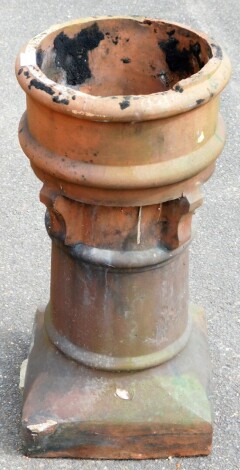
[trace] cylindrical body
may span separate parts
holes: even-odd
[[[74,358],[91,366],[109,369],[137,369],[156,365],[172,357],[181,350],[186,343],[190,333],[190,326],[188,312],[188,253],[187,249],[161,265],[141,267],[132,269],[121,269],[93,264],[82,260],[78,253],[69,253],[62,246],[53,241],[52,254],[52,266],[51,299],[48,309],[48,314],[51,318],[51,325],[47,320],[47,328],[50,336],[60,349]]]
[[[224,127],[219,114],[219,94],[229,79],[230,65],[227,57],[220,47],[206,36],[176,24],[142,18],[121,18],[82,19],[54,27],[30,41],[20,54],[17,63],[17,76],[27,95],[27,113],[23,116],[19,130],[20,142],[36,174],[44,183],[40,198],[47,206],[47,229],[52,240],[51,298],[45,314],[46,329],[53,343],[70,357],[91,367],[116,370],[142,369],[162,363],[177,354],[186,344],[192,327],[188,313],[188,245],[191,239],[191,220],[193,211],[201,204],[200,186],[213,172],[215,161],[222,149],[225,138]]]

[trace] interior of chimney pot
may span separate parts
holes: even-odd
[[[137,20],[108,18],[108,19],[91,21],[83,26],[78,24],[69,26],[45,38],[38,50],[38,65],[47,77],[58,83],[94,96],[141,95],[163,92],[173,88],[178,82],[198,72],[208,61],[212,55],[207,41],[191,31],[181,27],[156,21],[146,20],[142,22]],[[182,91],[181,86],[177,91]]]

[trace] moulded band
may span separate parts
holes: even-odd
[[[173,184],[185,180],[194,176],[202,171],[213,163],[221,152],[225,142],[225,128],[221,116],[219,116],[216,131],[206,143],[199,148],[187,154],[174,159],[146,165],[138,165],[115,167],[117,166],[91,164],[80,161],[76,161],[65,157],[64,161],[61,161],[61,156],[45,148],[33,138],[28,128],[26,112],[25,112],[19,125],[22,131],[19,135],[20,143],[24,152],[35,166],[55,177],[76,184],[101,188],[128,189],[133,189],[156,187]]]
[[[51,308],[49,303],[45,312],[45,325],[48,336],[55,346],[62,351],[65,355],[78,362],[90,367],[98,369],[118,371],[139,370],[156,366],[164,362],[169,360],[179,353],[183,349],[187,343],[191,332],[192,321],[191,312],[188,316],[187,326],[181,336],[168,346],[156,352],[144,355],[132,357],[115,357],[92,352],[79,347],[57,331],[53,324],[51,316]]]
[[[54,243],[55,243],[68,254],[74,258],[79,260],[79,262],[84,262],[104,267],[111,271],[111,269],[124,270],[145,270],[157,268],[160,265],[166,264],[176,257],[181,255],[187,248],[191,242],[192,238],[174,250],[169,250],[163,247],[152,248],[147,250],[131,251],[123,251],[102,249],[79,243],[75,245],[65,245],[63,241],[56,238],[49,233],[50,236]]]

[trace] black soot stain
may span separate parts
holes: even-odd
[[[151,21],[147,19],[146,18],[143,22],[143,24],[145,24],[151,26],[152,25],[152,21]]]
[[[63,104],[67,105],[69,104],[69,100],[64,98],[62,99],[59,98],[59,96],[54,96],[52,99],[52,101],[59,104]]]
[[[196,104],[198,105],[202,105],[200,104],[204,103],[205,100],[203,99],[198,99],[197,101],[196,99]]]
[[[175,33],[175,29],[171,29],[173,30],[168,31],[167,34],[169,37],[173,36]]]
[[[117,45],[119,41],[119,37],[117,35],[113,40],[112,38],[112,43],[115,45]]]
[[[129,96],[125,96],[123,101],[119,103],[120,108],[122,109],[120,110],[123,110],[129,107],[130,105],[130,98]]]
[[[181,51],[178,47],[179,45],[179,40],[174,37],[175,30],[171,30],[166,34],[170,37],[165,41],[160,41],[158,44],[160,48],[164,51],[166,57],[166,61],[170,71],[174,72],[178,72],[184,75],[194,73],[194,68],[192,62],[192,55],[196,58],[199,68],[203,68],[204,64],[200,57],[201,51],[201,46],[197,41],[194,45],[190,45],[189,50],[184,47]]]
[[[36,62],[38,67],[41,68],[42,66],[44,53],[43,53],[42,49],[38,49],[40,50],[37,50],[36,55]]]
[[[199,69],[200,69],[204,66],[204,62],[202,61],[200,56],[201,52],[201,47],[199,43],[197,41],[194,45],[190,46],[190,51],[195,57],[198,63]]]
[[[121,61],[125,64],[127,64],[131,62],[131,59],[127,57],[123,57],[125,58],[121,58]]]
[[[220,47],[220,46],[217,45],[213,43],[212,42],[211,47],[213,47],[215,50],[215,57],[221,60],[222,60],[223,56],[222,51]]]
[[[88,61],[88,52],[94,49],[99,45],[100,41],[104,39],[104,34],[99,29],[97,23],[95,23],[89,27],[82,30],[72,38],[69,38],[63,31],[54,39],[54,47],[56,54],[55,62],[57,67],[61,68],[66,72],[67,84],[72,85],[80,85],[90,78],[91,78],[91,72]]]
[[[174,89],[174,91],[181,93],[183,93],[184,89],[179,85],[176,85]]]
[[[28,88],[31,89],[31,87],[35,87],[35,88],[43,91],[50,95],[53,95],[54,93],[54,92],[51,87],[48,86],[41,82],[36,79],[32,79],[29,84]]]

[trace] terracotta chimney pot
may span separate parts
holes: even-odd
[[[191,221],[193,212],[202,202],[200,187],[211,175],[225,141],[224,125],[219,113],[219,96],[229,79],[231,66],[223,49],[205,35],[182,25],[138,17],[101,17],[82,19],[54,26],[31,40],[18,55],[16,66],[17,78],[27,97],[27,109],[20,122],[19,133],[20,143],[36,175],[43,183],[40,198],[47,208],[46,226],[52,241],[51,296],[45,312],[37,312],[33,346],[30,352],[25,381],[22,423],[28,455],[41,457],[128,458],[137,459],[208,454],[211,448],[212,434],[211,414],[207,393],[209,370],[204,314],[200,307],[188,304],[188,249],[191,238]]]

